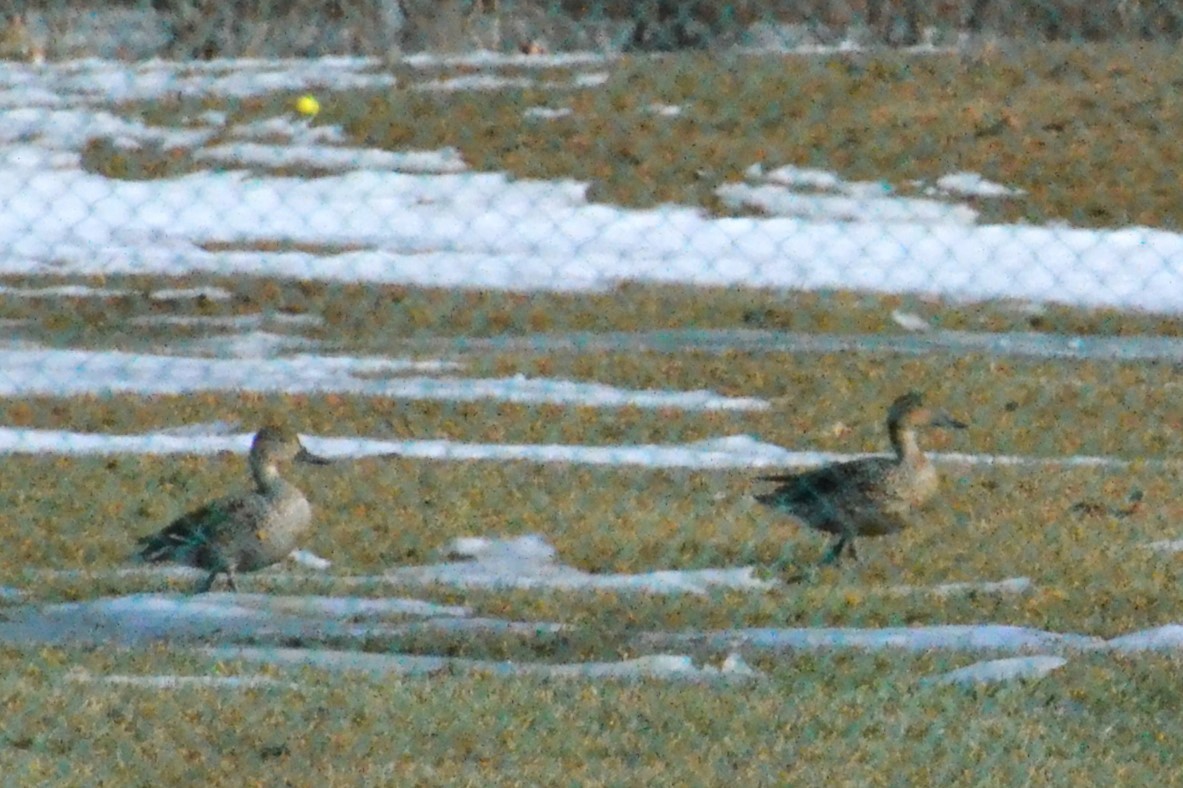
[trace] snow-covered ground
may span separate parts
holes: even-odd
[[[901,197],[881,183],[847,183],[830,172],[753,165],[743,182],[720,186],[720,199],[771,215],[722,219],[682,205],[638,211],[588,202],[584,183],[526,181],[470,170],[456,151],[383,151],[346,148],[342,130],[284,116],[235,128],[224,113],[206,111],[166,129],[118,112],[119,103],[179,96],[229,99],[281,92],[391,87],[396,81],[373,61],[339,58],[316,61],[223,61],[207,64],[77,62],[36,66],[0,65],[0,274],[60,276],[231,274],[476,289],[589,291],[631,280],[691,285],[848,289],[1183,312],[1183,234],[1143,228],[1111,230],[980,224],[971,200],[1016,198],[1022,190],[959,172],[917,186],[924,197]],[[479,619],[463,608],[440,608],[412,600],[231,595],[136,595],[51,606],[30,601],[26,588],[4,587],[0,643],[141,642],[165,638],[209,644],[214,657],[374,672],[428,673],[445,670],[575,677],[753,678],[756,674],[734,655],[720,666],[696,664],[683,654],[660,654],[626,662],[546,666],[328,651],[247,648],[242,642],[311,634],[360,641],[423,626],[540,635],[560,624]],[[16,345],[0,346],[0,396],[185,393],[198,391],[341,392],[389,397],[703,410],[762,410],[768,401],[704,391],[636,391],[566,380],[465,378],[462,366],[448,359],[357,358],[316,354],[313,339],[269,333],[276,316],[245,316],[228,326],[250,332],[237,339],[206,338],[154,355]],[[1075,650],[1183,649],[1179,626],[1134,633],[1112,640],[984,623],[974,626],[853,629],[748,629],[651,635],[650,645],[709,644],[721,650],[890,649],[1025,654],[1024,661],[1001,660],[935,680],[956,683],[1044,675]],[[564,565],[542,541],[510,546],[476,537],[441,564],[393,569],[381,579],[389,584],[706,594],[718,589],[761,594],[776,586],[745,566],[598,576]],[[673,446],[521,446],[309,436],[313,449],[338,458],[376,455],[718,468],[815,464],[845,456],[784,450],[741,435]],[[0,427],[1,452],[100,453],[244,451],[250,437],[224,425],[201,425],[180,431],[120,436]],[[82,150],[94,140],[125,149],[181,150],[210,169],[160,180],[118,181],[82,169]],[[571,90],[593,90],[607,79],[604,57],[526,58],[528,67],[557,63],[586,70],[561,83],[517,75],[517,83],[554,91],[554,105],[532,117],[578,121],[561,105]],[[1032,581],[1013,578],[884,593],[1025,593]],[[442,91],[500,89],[508,78],[479,72],[420,83],[415,89]],[[8,298],[120,297],[124,291],[68,286],[0,289]],[[186,677],[93,677],[77,674],[72,679],[136,682],[157,689],[186,685]],[[154,291],[154,299],[229,298],[224,289]],[[1024,463],[1028,458],[944,455],[943,462]],[[295,166],[332,174],[312,179],[273,175],[266,171]],[[657,118],[693,115],[697,108],[653,106]],[[1110,465],[1109,458],[1069,457],[1037,461]],[[901,312],[896,320],[919,332],[922,320]],[[318,255],[307,248],[354,250]],[[304,566],[327,568],[305,555]],[[250,686],[249,676],[226,686]]]
[[[331,143],[335,135],[316,132],[317,144],[307,144],[308,124],[294,118],[288,125],[289,145],[204,145],[224,130],[217,117],[198,116],[176,129],[151,126],[106,110],[115,100],[147,99],[184,92],[211,96],[309,88],[313,77],[340,87],[385,79],[368,60],[335,59],[318,68],[302,62],[251,63],[207,73],[160,63],[137,67],[100,63],[0,67],[0,145],[0,272],[28,274],[181,273],[209,272],[471,288],[587,290],[608,288],[621,280],[815,289],[835,287],[934,294],[963,299],[1005,298],[1174,311],[1183,310],[1183,235],[1145,228],[1110,230],[976,224],[973,208],[948,200],[897,197],[883,184],[851,184],[815,171],[751,169],[749,176],[761,182],[722,186],[724,198],[758,205],[784,218],[718,218],[678,205],[640,211],[587,202],[583,183],[515,181],[500,174],[465,171],[455,152],[356,150]],[[92,139],[107,139],[120,146],[155,145],[187,149],[218,164],[215,170],[153,181],[115,181],[81,170],[79,151]],[[933,193],[1000,200],[1017,192],[1014,186],[987,183],[974,173],[950,173],[933,184]],[[347,245],[360,251],[325,256],[299,251],[206,251],[208,243]],[[323,168],[340,174],[312,179],[261,176],[256,168],[294,164]],[[593,88],[602,72],[587,72],[574,83]]]
[[[320,455],[340,459],[387,456],[442,460],[528,461],[533,462],[673,468],[717,469],[738,468],[799,468],[877,455],[791,450],[741,435],[680,444],[641,444],[592,446],[565,444],[481,444],[444,440],[396,440],[355,437],[305,437],[305,443]],[[245,454],[253,437],[248,433],[228,434],[234,427],[215,423],[206,429],[196,425],[152,433],[125,435],[0,427],[0,453],[32,453],[74,455],[149,454],[211,454],[228,451]],[[964,465],[1002,465],[1124,467],[1129,462],[1116,458],[1088,456],[1044,457],[933,452],[927,455],[935,462]]]
[[[306,354],[268,358],[217,358],[37,348],[24,344],[8,349],[0,348],[0,362],[6,374],[0,375],[0,396],[75,395],[103,393],[152,394],[176,394],[200,391],[236,391],[306,393],[348,393],[400,398],[469,401],[488,399],[530,404],[551,403],[604,407],[676,408],[690,410],[766,410],[770,403],[760,398],[723,396],[707,391],[628,390],[601,384],[519,376],[500,379],[483,379],[438,375],[426,378],[412,373],[455,370],[454,362],[389,358],[363,358]]]

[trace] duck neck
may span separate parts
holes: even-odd
[[[265,494],[272,494],[280,490],[284,485],[276,464],[269,462],[253,462],[251,466],[252,474],[259,492]]]
[[[892,424],[889,429],[890,440],[898,460],[903,463],[924,463],[924,456],[918,445],[915,430]]]

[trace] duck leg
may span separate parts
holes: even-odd
[[[840,561],[842,553],[850,540],[846,534],[842,534],[827,552],[820,563],[824,565],[836,564]]]
[[[209,592],[218,575],[223,571],[219,568],[212,571],[195,589],[194,594],[201,594]]]

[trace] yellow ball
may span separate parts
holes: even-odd
[[[301,114],[309,116],[315,116],[319,111],[320,105],[317,99],[311,95],[303,95],[296,102],[296,110]]]

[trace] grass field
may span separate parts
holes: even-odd
[[[751,499],[756,471],[371,458],[292,475],[316,507],[318,527],[307,548],[335,562],[328,573],[272,572],[243,579],[244,591],[410,597],[471,607],[475,616],[567,625],[557,634],[422,630],[302,639],[299,646],[549,664],[630,659],[658,650],[645,634],[756,627],[864,627],[996,623],[1109,638],[1180,620],[1183,564],[1148,544],[1183,537],[1175,363],[954,354],[487,350],[428,352],[460,338],[619,331],[758,328],[821,334],[900,334],[892,309],[921,313],[937,329],[1115,336],[1181,335],[1179,316],[1052,306],[1041,309],[838,291],[817,293],[626,284],[606,292],[564,294],[450,290],[223,276],[5,277],[6,287],[39,288],[68,282],[127,292],[99,297],[35,297],[0,291],[0,319],[11,339],[61,347],[147,352],[211,335],[210,325],[143,321],[147,318],[281,315],[266,330],[313,339],[324,354],[448,357],[470,377],[525,375],[648,389],[700,390],[771,400],[768,411],[704,411],[223,392],[152,396],[112,393],[0,398],[0,426],[127,434],[224,419],[250,427],[280,417],[306,434],[499,443],[650,444],[742,435],[797,449],[855,452],[884,450],[883,408],[896,394],[915,387],[973,425],[965,434],[930,436],[927,446],[942,453],[1025,456],[1044,465],[942,461],[946,492],[916,529],[860,546],[862,561],[791,581],[823,555],[826,540],[762,509]],[[180,642],[141,648],[68,644],[0,647],[0,773],[16,784],[156,784],[188,781],[196,770],[210,784],[518,784],[1174,784],[1180,737],[1175,654],[1070,653],[1067,665],[1037,682],[974,688],[928,686],[921,680],[983,658],[971,653],[741,651],[762,678],[749,682],[551,679],[467,671],[379,676],[266,666],[207,656]],[[399,150],[456,146],[472,166],[526,177],[587,179],[597,200],[645,208],[672,200],[722,213],[712,190],[756,161],[824,167],[850,178],[885,180],[906,194],[910,182],[965,168],[1027,191],[1027,198],[980,206],[985,220],[1179,228],[1175,84],[1183,72],[1177,52],[1148,47],[1022,49],[1016,59],[862,54],[827,58],[684,55],[608,62],[602,87],[561,93],[574,115],[553,121],[523,119],[522,109],[554,101],[553,89],[420,93],[415,83],[473,73],[476,67],[400,68],[398,90],[322,95],[321,123],[342,125],[353,143]],[[45,604],[190,587],[191,580],[119,574],[136,538],[220,491],[244,484],[241,456],[66,456],[11,454],[0,491],[0,581]],[[350,580],[432,560],[456,536],[543,534],[564,562],[593,573],[756,565],[775,589],[661,596],[621,592],[499,591]],[[242,122],[275,114],[292,101],[287,93],[239,102],[181,99],[117,108],[169,127],[196,111],[217,109]],[[122,154],[92,143],[83,164],[111,176],[154,178],[204,167],[185,155]],[[276,680],[267,686],[157,688],[106,682],[112,676],[257,676]],[[930,593],[940,583],[1030,578],[1023,593]],[[150,292],[175,287],[221,287],[229,299],[153,300]],[[717,666],[729,651],[691,644],[678,651]],[[655,118],[651,104],[699,107],[685,118]],[[1065,462],[1077,454],[1126,461],[1097,467]],[[573,68],[528,71],[538,79],[571,80]],[[250,643],[268,648],[294,645],[262,630]],[[0,624],[21,607],[2,601]]]

